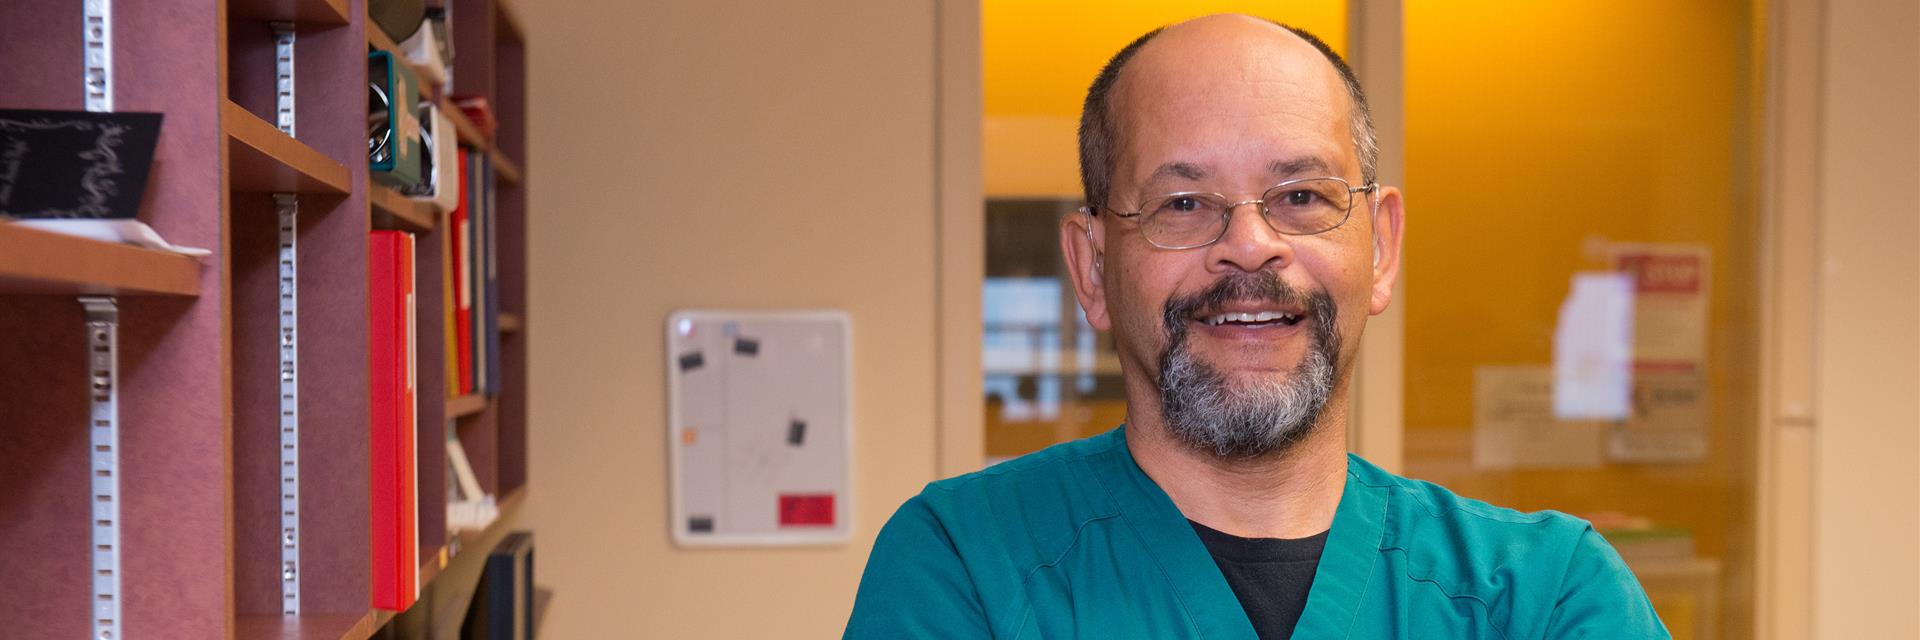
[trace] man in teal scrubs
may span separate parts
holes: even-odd
[[[1081,165],[1088,207],[1062,221],[1060,239],[1079,302],[1092,326],[1112,333],[1123,368],[1129,420],[1106,434],[1053,447],[979,472],[933,483],[899,509],[877,537],[846,632],[849,638],[1661,638],[1668,633],[1619,555],[1583,520],[1556,512],[1522,513],[1459,497],[1436,485],[1395,476],[1343,451],[1355,350],[1366,319],[1387,309],[1400,263],[1403,204],[1397,188],[1374,185],[1375,147],[1363,93],[1349,68],[1324,44],[1303,32],[1244,16],[1210,16],[1150,33],[1115,55],[1089,90],[1081,123]]]

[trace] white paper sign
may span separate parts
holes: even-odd
[[[1574,273],[1570,292],[1560,310],[1553,348],[1554,369],[1553,404],[1555,417],[1565,420],[1618,420],[1626,418],[1630,410],[1631,368],[1634,339],[1634,292],[1632,280],[1624,274],[1605,272]]]

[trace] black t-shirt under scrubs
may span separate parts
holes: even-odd
[[[1189,520],[1243,607],[1261,640],[1287,640],[1304,610],[1317,567],[1328,536],[1327,532],[1301,539],[1244,538],[1221,532],[1196,522]]]

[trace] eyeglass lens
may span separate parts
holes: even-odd
[[[1324,232],[1342,224],[1351,208],[1353,195],[1347,183],[1334,177],[1287,182],[1272,188],[1262,196],[1265,218],[1277,232],[1292,235],[1308,235]],[[1152,243],[1165,247],[1190,247],[1211,243],[1223,235],[1229,221],[1229,207],[1237,204],[1216,193],[1180,193],[1152,198],[1142,204],[1143,230]]]

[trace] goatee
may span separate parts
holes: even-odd
[[[1163,317],[1167,341],[1161,356],[1158,381],[1162,418],[1169,434],[1192,447],[1222,458],[1254,458],[1287,451],[1314,430],[1336,382],[1340,340],[1335,328],[1337,310],[1330,296],[1323,290],[1303,295],[1270,270],[1227,276],[1205,291],[1167,301]],[[1258,302],[1301,309],[1313,323],[1307,353],[1291,371],[1234,384],[1218,368],[1194,354],[1188,345],[1189,324],[1198,313],[1212,311],[1232,302]]]

